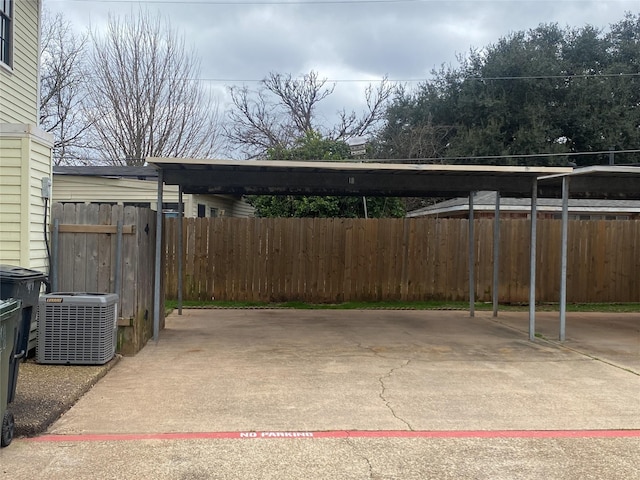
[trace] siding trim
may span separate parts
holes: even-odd
[[[21,200],[20,213],[21,221],[20,230],[21,238],[26,241],[21,241],[20,256],[20,265],[29,265],[31,249],[30,240],[30,178],[30,168],[29,164],[31,149],[30,137],[22,137],[21,166],[20,165],[21,176],[21,183],[20,187],[22,202]]]
[[[21,138],[34,138],[49,148],[53,147],[54,141],[54,137],[49,133],[32,124],[0,123],[0,138],[4,137]]]

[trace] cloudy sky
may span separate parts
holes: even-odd
[[[414,85],[429,77],[431,71],[444,63],[456,63],[456,55],[492,43],[511,32],[533,28],[542,23],[557,23],[561,26],[581,27],[587,24],[603,28],[622,19],[626,10],[636,14],[640,11],[639,0],[449,0],[226,0],[44,0],[45,7],[53,13],[60,12],[79,30],[103,25],[109,13],[123,15],[137,12],[142,8],[161,12],[195,49],[201,60],[201,80],[215,89],[224,105],[226,86],[244,84],[252,88],[270,72],[289,73],[295,76],[314,70],[337,85],[331,99],[335,108],[359,109],[363,88],[386,75],[390,80]]]

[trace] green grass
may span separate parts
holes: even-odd
[[[279,308],[302,309],[400,309],[423,310],[468,310],[469,302],[426,301],[414,302],[387,301],[383,302],[346,302],[338,304],[314,304],[302,302],[282,302],[278,303],[254,302],[206,301],[183,301],[183,308]],[[634,312],[640,312],[640,303],[595,303],[591,304],[577,303],[575,304],[567,304],[567,312],[609,312],[613,313]],[[499,311],[529,311],[529,305],[499,305]],[[559,311],[559,304],[544,303],[536,305],[536,311]],[[492,303],[479,302],[474,305],[477,311],[492,311]],[[165,304],[166,308],[177,308],[178,304],[177,300],[167,300]]]

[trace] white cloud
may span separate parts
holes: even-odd
[[[363,80],[378,79],[386,75],[392,80],[427,79],[432,70],[445,63],[456,63],[456,54],[466,54],[471,47],[482,47],[512,32],[535,28],[541,23],[557,23],[561,26],[581,27],[588,23],[603,28],[622,19],[626,10],[638,10],[637,0],[581,0],[443,1],[329,4],[215,5],[189,4],[177,0],[171,3],[155,3],[133,2],[129,4],[92,1],[45,0],[45,6],[54,12],[60,11],[81,31],[89,27],[102,28],[109,13],[122,14],[136,13],[141,7],[165,14],[174,28],[185,35],[188,45],[193,45],[201,59],[202,78],[228,81],[206,82],[222,99],[226,98],[226,84],[245,82],[251,89],[270,72],[297,75],[314,70],[331,80]],[[358,110],[362,107],[363,91],[368,82],[339,82],[323,112],[328,118],[341,108]]]
[[[424,78],[435,66],[454,61],[456,54],[465,53],[472,47],[481,47],[515,31],[534,28],[541,23],[557,22],[562,26],[569,25],[579,27],[587,23],[602,27],[621,19],[625,11],[637,7],[637,2],[632,0],[578,1],[557,0],[483,1],[447,1],[329,4],[222,5],[185,3],[178,0],[171,3],[118,3],[83,1],[45,0],[45,6],[53,11],[60,11],[80,29],[104,24],[108,13],[121,14],[135,13],[141,8],[161,12],[202,56],[203,74],[210,78],[259,80],[271,71],[296,74],[330,65],[351,65],[352,72],[370,72],[378,76],[388,74],[392,78]]]

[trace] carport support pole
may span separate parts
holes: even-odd
[[[475,278],[474,269],[475,260],[474,253],[474,193],[472,190],[469,195],[469,221],[468,232],[469,240],[468,238],[469,246],[469,286],[470,318],[475,316],[475,287],[474,276]]]
[[[183,288],[183,237],[183,192],[182,185],[179,185],[178,218],[178,231],[177,252],[178,274],[178,314],[182,316]]]
[[[559,341],[565,341],[566,313],[566,288],[567,266],[568,229],[568,208],[569,186],[569,176],[564,176],[562,180],[562,222],[561,267],[560,290],[560,322]]]
[[[536,291],[537,243],[537,179],[534,178],[533,183],[531,201],[531,209],[530,216],[531,220],[530,243],[530,264],[529,297],[529,340],[533,341],[535,337],[535,313]]]
[[[156,233],[155,257],[154,288],[154,312],[153,335],[153,340],[157,343],[159,339],[160,322],[161,278],[161,257],[162,235],[162,217],[163,194],[163,171],[160,167],[158,170],[157,198]]]
[[[496,200],[494,218],[494,227],[493,250],[493,293],[492,297],[493,303],[493,316],[498,317],[498,309],[499,267],[499,255],[500,233],[500,191],[496,191]]]

